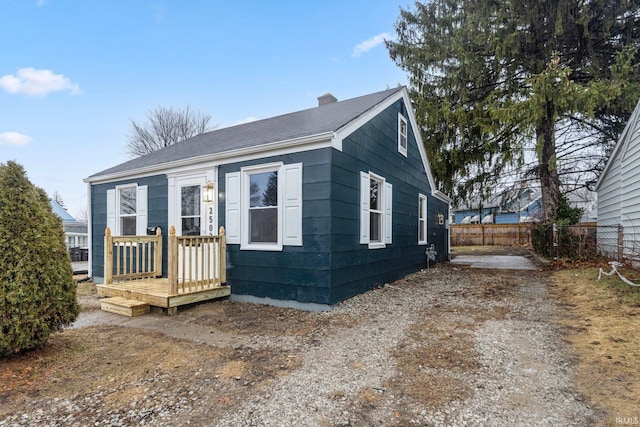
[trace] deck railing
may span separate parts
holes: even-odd
[[[224,227],[220,227],[219,236],[176,236],[175,229],[172,225],[169,232],[168,275],[169,287],[168,291],[170,295],[186,294],[222,286],[226,281],[226,243]]]
[[[171,226],[168,238],[168,253],[167,290],[169,297],[197,292],[219,287],[226,283],[226,241],[224,227],[220,227],[219,236],[176,236],[175,227]],[[105,231],[105,251],[104,274],[105,284],[162,277],[162,236],[159,226],[154,236],[112,236],[109,227]]]
[[[109,284],[121,282],[162,276],[162,237],[160,228],[158,227],[154,236],[112,236],[108,226],[105,231],[104,255],[105,259],[104,268],[104,278],[105,284]]]

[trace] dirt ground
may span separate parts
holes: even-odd
[[[0,360],[0,426],[31,424],[48,418],[52,409],[61,413],[54,425],[94,425],[175,424],[212,425],[232,413],[245,402],[301,368],[303,361],[299,349],[317,346],[333,334],[362,326],[370,317],[344,314],[321,314],[224,300],[185,308],[176,316],[181,325],[197,325],[199,333],[234,337],[238,340],[221,340],[219,346],[191,337],[186,339],[147,329],[109,325],[70,329],[53,336],[45,348]],[[479,392],[462,379],[465,375],[480,370],[481,362],[472,336],[480,325],[513,317],[514,313],[498,303],[513,296],[521,280],[543,280],[562,310],[555,321],[562,330],[562,339],[570,345],[567,358],[576,369],[574,381],[579,392],[599,415],[595,419],[606,425],[640,424],[640,340],[638,316],[640,312],[640,293],[612,277],[597,281],[598,268],[590,265],[558,270],[550,266],[539,272],[514,276],[513,272],[475,270],[465,291],[450,297],[478,299],[486,302],[486,309],[469,309],[460,314],[448,304],[435,304],[421,312],[421,321],[411,324],[393,351],[395,374],[386,380],[382,389],[365,388],[354,398],[336,390],[331,397],[337,402],[349,401],[350,425],[377,425],[372,413],[391,395],[400,397],[395,404],[393,425],[409,425],[416,405],[429,409],[472,398]],[[527,248],[477,248],[455,248],[453,255],[464,253],[532,255]],[[78,297],[85,312],[100,308],[92,283],[79,283]],[[402,283],[390,285],[401,287],[428,276],[411,276]],[[347,366],[353,370],[362,369],[362,362],[353,359]],[[283,345],[261,346],[263,341],[279,342]],[[442,266],[444,272],[455,273],[452,266]],[[181,419],[179,414],[188,412],[188,418]],[[190,410],[199,405],[207,410]]]
[[[603,276],[601,280],[597,280],[599,267],[585,267],[559,270],[550,273],[553,285],[552,292],[567,312],[562,320],[565,338],[570,344],[578,360],[577,384],[580,391],[608,414],[607,425],[640,425],[640,288],[633,288],[623,282],[617,277]],[[636,283],[640,283],[640,275],[636,271],[622,269],[623,275],[629,279],[634,278]],[[601,267],[607,272],[612,269],[605,264]]]

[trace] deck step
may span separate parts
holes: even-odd
[[[142,301],[132,300],[120,297],[112,297],[108,298],[101,299],[101,310],[126,316],[133,317],[149,313],[150,307],[148,303]]]

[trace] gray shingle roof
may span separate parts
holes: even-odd
[[[90,176],[88,180],[104,175],[117,174],[155,166],[167,163],[240,149],[254,147],[338,130],[402,89],[399,87],[300,111],[230,127],[224,128],[201,134],[181,142],[138,158],[133,159]]]

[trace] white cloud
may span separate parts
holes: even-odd
[[[25,145],[30,142],[32,138],[26,135],[15,132],[5,132],[0,134],[0,145],[5,145],[20,146]]]
[[[55,74],[50,70],[39,70],[31,67],[19,69],[15,76],[10,74],[0,77],[0,87],[9,93],[13,94],[20,93],[30,96],[43,96],[51,92],[60,91],[68,91],[73,95],[83,94],[77,84],[73,84],[68,78],[61,74]]]
[[[42,7],[48,3],[48,0],[37,0],[36,2],[36,6],[38,7]]]
[[[257,118],[252,116],[250,116],[243,119],[239,120],[234,123],[234,125],[239,125],[249,123],[257,120]]]
[[[391,38],[391,35],[387,32],[377,35],[356,45],[351,55],[354,58],[359,58],[362,54],[367,52],[371,50],[385,41]]]

